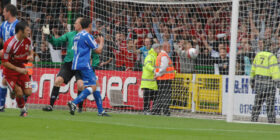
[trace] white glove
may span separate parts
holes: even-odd
[[[43,34],[50,35],[49,24],[47,24],[42,27]]]

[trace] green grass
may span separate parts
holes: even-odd
[[[72,116],[66,111],[44,112],[40,110],[29,110],[29,116],[25,118],[19,117],[19,110],[11,109],[7,109],[5,113],[0,113],[0,140],[43,140],[48,139],[55,140],[59,139],[64,140],[126,140],[173,140],[275,140],[280,138],[280,125],[249,124],[227,123],[225,121],[213,120],[194,119],[171,117],[135,115],[127,114],[115,114],[111,113],[112,117],[99,117],[96,112],[86,112]]]

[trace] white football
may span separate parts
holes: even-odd
[[[195,59],[198,55],[198,50],[194,48],[190,48],[188,51],[188,58]]]

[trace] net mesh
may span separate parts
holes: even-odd
[[[238,42],[236,74],[239,78],[235,83],[235,87],[236,91],[234,105],[234,111],[233,109],[235,119],[242,120],[251,121],[257,121],[259,115],[259,121],[269,122],[273,122],[275,114],[279,121],[279,90],[276,91],[276,86],[274,82],[272,82],[271,77],[261,76],[255,76],[255,80],[254,88],[250,88],[248,77],[238,76],[241,75],[250,75],[251,73],[252,65],[255,57],[259,52],[266,51],[273,53],[277,58],[278,62],[279,56],[279,28],[280,30],[279,21],[279,1],[241,1],[240,6],[239,16],[238,37]],[[259,64],[257,58],[256,60],[256,64]],[[276,65],[277,69],[280,67]]]
[[[33,85],[34,92],[28,101],[30,105],[41,105],[48,104],[55,78],[58,73],[67,53],[67,41],[60,43],[50,42],[42,32],[42,26],[49,24],[53,37],[58,38],[70,31],[74,31],[74,22],[79,17],[92,18],[93,35],[102,34],[105,38],[105,45],[98,62],[94,57],[93,61],[100,84],[104,108],[120,112],[124,111],[151,114],[161,110],[161,114],[168,115],[169,110],[173,116],[224,118],[226,111],[228,85],[230,28],[232,3],[228,0],[122,0],[65,0],[59,1],[51,0],[47,1],[17,0],[17,6],[19,10],[18,19],[29,21],[32,31],[32,39],[36,58],[34,62]],[[255,97],[249,84],[249,77],[253,60],[257,52],[261,51],[262,47],[266,46],[265,42],[266,36],[270,36],[273,50],[279,58],[278,48],[279,16],[279,1],[241,0],[239,9],[237,49],[236,74],[234,101],[234,118],[238,120],[245,120],[249,122]],[[175,79],[168,83],[158,81],[160,90],[156,92],[140,88],[143,68],[150,49],[155,44],[163,44],[167,42],[171,46],[168,54],[176,71]],[[61,86],[59,98],[56,102],[56,108],[64,108],[69,100],[76,98],[77,87],[73,78],[68,84]],[[96,108],[93,96],[89,96],[83,106],[89,109]],[[198,51],[198,57],[191,57],[190,47]],[[278,91],[276,97],[276,113],[279,118]],[[261,117],[266,115],[262,110]]]

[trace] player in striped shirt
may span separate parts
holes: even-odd
[[[0,27],[0,46],[1,46],[11,37],[15,35],[15,28],[16,24],[20,21],[16,18],[17,14],[17,9],[14,5],[10,4],[6,5],[3,11],[3,13],[5,20]],[[2,85],[0,81],[0,112],[4,112],[6,98],[7,92],[7,87]],[[2,76],[2,71],[0,75]]]

